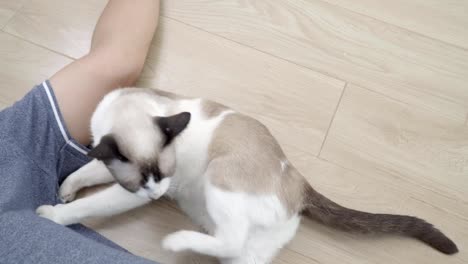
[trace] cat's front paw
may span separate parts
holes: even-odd
[[[188,250],[188,246],[187,248],[188,243],[191,239],[192,235],[191,236],[191,231],[179,231],[168,235],[163,239],[162,244],[162,248],[166,250],[174,252],[178,252],[186,250]]]
[[[36,209],[36,213],[40,216],[44,218],[48,219],[56,223],[61,224],[61,220],[57,211],[57,206],[47,205],[42,205]]]
[[[60,187],[59,194],[60,199],[65,203],[73,201],[76,195],[77,190],[76,189],[75,185],[71,179],[67,178],[68,179],[64,181]]]

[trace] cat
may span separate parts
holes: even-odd
[[[39,215],[62,225],[77,223],[88,217],[111,216],[144,205],[165,195],[175,200],[183,211],[198,225],[205,229],[206,233],[184,230],[170,234],[163,239],[162,247],[167,250],[178,252],[187,250],[215,257],[225,264],[270,263],[281,248],[294,237],[302,216],[307,216],[324,224],[343,230],[363,233],[396,234],[418,239],[444,254],[455,254],[458,250],[456,245],[440,231],[424,220],[411,216],[367,213],[346,208],[335,203],[314,190],[311,186],[286,157],[278,143],[265,126],[256,120],[215,102],[201,99],[193,99],[154,89],[134,88],[125,88],[111,92],[101,101],[92,117],[91,125],[94,147],[88,154],[93,160],[69,176],[60,187],[60,196],[66,204],[40,206],[36,211]],[[114,181],[118,183],[102,191],[87,197],[73,201],[76,193],[80,188]]]

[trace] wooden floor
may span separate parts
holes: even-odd
[[[334,263],[468,263],[468,0],[228,0],[165,0],[159,30],[139,84],[217,100],[263,121],[278,139],[291,160],[317,189],[343,205],[362,210],[417,215],[437,225],[458,243],[461,253],[450,257],[441,254],[414,240],[393,237],[371,238],[344,233],[304,220],[296,237],[282,252],[275,262],[279,264]],[[100,12],[105,4],[105,0],[64,1],[60,0],[0,0],[0,105],[4,107],[20,97],[32,87],[87,51],[93,27]],[[136,254],[165,263],[216,263],[208,258],[191,254],[174,255],[161,250],[159,242],[164,235],[182,228],[194,228],[186,217],[167,201],[159,201],[151,205],[114,218],[91,221],[87,224]]]

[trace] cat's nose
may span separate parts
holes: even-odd
[[[142,187],[146,190],[153,190],[156,186],[159,181],[160,180],[155,180],[158,178],[153,174],[149,174],[145,182],[143,184],[142,182]]]

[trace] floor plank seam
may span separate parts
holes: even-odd
[[[325,72],[319,69],[315,69],[299,64],[296,62],[287,59],[276,55],[256,48],[226,37],[206,30],[202,28],[195,26],[166,15],[160,15],[163,17],[174,21],[187,26],[198,30],[206,33],[223,39],[237,44],[242,46],[256,51],[261,53],[272,57],[286,62],[293,65],[297,66],[303,69],[309,70],[328,77],[341,82],[346,83],[347,81],[337,76],[335,76],[327,72]]]
[[[445,198],[453,200],[460,200],[455,197],[451,196],[444,192],[441,192],[432,188],[428,188],[427,186],[424,186],[419,183],[415,181],[409,180],[404,175],[399,172],[393,172],[391,175],[402,181],[405,185],[412,186],[416,186],[423,189],[427,191],[429,191]],[[333,165],[350,172],[354,173],[358,175],[364,175],[372,177],[375,177],[376,173],[365,172],[359,171],[353,168],[342,165],[339,163],[328,159],[321,156],[319,156],[316,158],[322,161]],[[461,202],[466,203],[463,199]]]
[[[9,18],[8,19],[5,23],[1,28],[0,30],[6,33],[7,32],[3,30],[7,27],[7,26],[20,11],[26,4],[32,1],[33,0],[31,0],[23,2],[16,10],[15,9],[13,15]]]
[[[201,31],[214,36],[230,41],[237,44],[270,56],[287,62],[297,66],[323,75],[345,83],[347,83],[346,79],[322,70],[313,68],[306,66],[285,58],[276,55],[256,48],[237,41],[212,32],[208,31],[204,29],[187,23],[166,15],[161,15],[164,17],[187,26]],[[365,87],[366,86],[356,85],[365,89],[385,97],[404,104],[413,106],[417,107],[426,111],[429,110],[432,112],[435,109],[431,109],[417,105],[410,104],[410,103],[397,98],[391,95],[387,94]],[[461,105],[458,103],[453,102],[455,105]]]
[[[355,11],[346,7],[340,6],[341,5],[331,3],[325,0],[316,0],[321,2],[337,8],[339,8],[358,15],[366,17],[379,22],[382,23],[394,26],[404,31],[412,33],[421,37],[427,38],[432,40],[438,42],[466,51],[468,51],[468,47],[459,46],[459,45],[440,39],[415,31],[411,29],[406,28],[402,26],[396,25],[379,19],[372,16]]]
[[[440,112],[435,109],[434,109],[416,104],[404,101],[389,94],[386,94],[381,92],[377,90],[374,90],[365,86],[353,83],[353,85],[366,90],[370,92],[384,97],[394,102],[402,104],[408,107],[415,108],[421,111],[428,112],[429,112],[434,115],[438,115],[441,116]],[[464,105],[453,101],[445,99],[445,98],[430,94],[430,95],[441,99],[454,104],[455,105],[464,107]],[[452,120],[459,122],[466,122],[460,119],[463,119],[458,117],[456,119],[452,116],[449,116],[443,115],[443,117]],[[467,122],[468,120],[468,115],[467,113],[466,120]]]
[[[299,252],[296,250],[292,249],[288,247],[285,247],[289,250],[303,257],[308,259],[309,260],[315,261],[313,262],[319,264],[322,263],[318,260],[306,255],[303,253]]]
[[[317,156],[317,160],[318,159],[322,161],[336,166],[340,168],[351,172],[356,174],[361,175],[362,173],[351,168],[347,167],[346,167],[340,164],[333,161],[327,159],[321,156]]]
[[[2,26],[0,30],[6,33],[7,32],[3,30],[7,27],[7,26],[13,19],[17,14],[20,11],[15,11],[13,15],[9,18],[7,20],[3,26]]]
[[[27,39],[7,31],[1,30],[4,34],[7,34],[22,41],[26,42],[37,47],[44,49],[48,51],[75,61],[77,59],[70,56],[57,51],[51,49],[47,47],[31,41]]]
[[[317,155],[317,157],[319,157],[322,151],[326,141],[331,128],[336,115],[339,107],[340,105],[346,89],[348,85],[347,81],[343,87],[342,91],[335,108],[331,119],[327,129],[323,140],[319,151]]]

